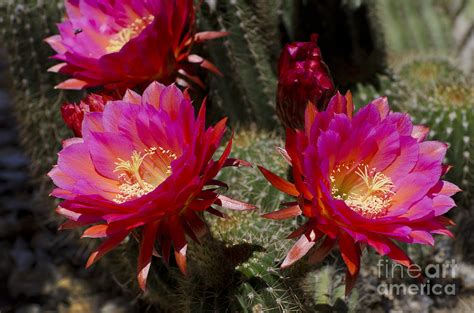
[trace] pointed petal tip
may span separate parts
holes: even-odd
[[[98,253],[98,251],[93,251],[95,252],[92,252],[88,259],[86,264],[85,267],[87,269],[91,267],[96,261]]]
[[[293,206],[285,208],[275,211],[261,215],[261,217],[269,219],[277,220],[281,220],[290,218],[298,216],[302,214],[302,212],[298,204]]]
[[[175,259],[178,266],[182,274],[186,276],[187,275],[187,271],[186,256],[187,245],[185,245],[181,250],[177,251],[175,251]]]
[[[137,279],[140,289],[144,292],[145,292],[147,288],[146,287],[147,277],[149,272],[150,266],[151,263],[150,263],[142,269],[137,275]]]

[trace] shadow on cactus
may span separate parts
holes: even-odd
[[[52,50],[42,41],[45,37],[54,33],[56,28],[55,23],[61,19],[63,8],[63,0],[45,1],[22,0],[20,1],[4,1],[0,4],[1,20],[1,33],[2,43],[8,54],[11,83],[10,90],[13,97],[15,113],[18,121],[21,143],[30,160],[32,180],[40,187],[38,193],[47,194],[46,190],[49,190],[49,185],[45,175],[56,160],[56,153],[60,147],[61,141],[70,134],[61,118],[59,107],[66,99],[65,94],[54,89],[59,80],[54,75],[47,72],[47,69],[55,63],[48,60]],[[80,97],[80,94],[72,94],[71,98]]]
[[[275,127],[276,115],[269,112],[274,112],[274,103],[276,88],[276,61],[280,50],[278,30],[278,8],[280,1],[253,1],[239,0],[235,1],[223,0],[215,2],[208,1],[211,5],[204,5],[198,18],[198,23],[203,30],[215,30],[226,31],[230,33],[223,42],[207,44],[207,51],[216,66],[224,73],[224,77],[211,77],[209,83],[210,87],[209,96],[211,105],[214,110],[221,111],[230,118],[231,124],[239,121],[256,122],[262,127],[270,129]]]
[[[288,311],[297,310],[301,307],[292,283],[287,274],[279,269],[280,263],[291,244],[285,238],[290,230],[295,227],[294,223],[288,222],[284,224],[261,218],[260,215],[276,209],[286,199],[279,192],[267,184],[264,178],[256,168],[247,168],[240,171],[222,171],[221,175],[235,186],[230,192],[231,197],[239,196],[242,200],[252,202],[259,208],[258,212],[248,212],[241,214],[231,214],[229,219],[208,219],[213,236],[231,244],[244,243],[261,247],[260,251],[256,251],[248,260],[237,267],[237,271],[241,273],[242,284],[236,288],[235,301],[239,311],[245,312],[255,310],[284,310]],[[254,128],[240,129],[235,136],[233,152],[233,157],[243,157],[254,165],[263,164],[271,164],[276,172],[285,173],[289,167],[275,148],[283,146],[283,141],[276,133],[270,132],[258,131]]]

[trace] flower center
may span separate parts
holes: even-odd
[[[106,48],[107,53],[112,53],[120,51],[122,47],[132,39],[139,35],[148,25],[152,23],[154,19],[154,15],[148,15],[148,16],[141,18],[136,19],[133,23],[119,31],[109,42],[109,44]]]
[[[119,189],[120,192],[115,197],[114,202],[121,203],[138,198],[152,191],[168,177],[172,173],[171,168],[171,162],[177,158],[176,154],[161,147],[154,147],[145,150],[143,154],[137,151],[133,151],[130,160],[124,160],[119,158],[115,168],[113,172],[120,172],[118,178],[121,182]],[[147,158],[149,162],[144,163]]]
[[[385,215],[392,201],[393,192],[392,190],[394,186],[392,180],[387,176],[382,173],[368,167],[366,164],[360,164],[356,166],[347,164],[343,164],[336,167],[332,172],[330,176],[332,196],[336,199],[342,200],[354,211],[368,218],[375,218]]]

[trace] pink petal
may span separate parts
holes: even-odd
[[[216,204],[229,209],[240,211],[251,210],[256,208],[255,206],[250,204],[233,199],[230,198],[222,195],[219,195],[217,200],[215,202]]]
[[[371,104],[375,106],[379,112],[382,120],[386,118],[388,115],[390,111],[390,110],[387,97],[379,97],[371,102]]]
[[[425,126],[421,125],[414,125],[413,128],[411,135],[414,138],[419,142],[421,142],[425,140],[429,132],[429,128]]]
[[[448,196],[443,195],[439,195],[433,198],[433,208],[436,216],[442,215],[449,211],[451,209],[456,206],[456,204],[452,198]]]

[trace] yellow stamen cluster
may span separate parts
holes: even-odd
[[[121,30],[109,41],[109,45],[106,48],[106,52],[111,53],[118,52],[124,45],[132,39],[139,35],[147,26],[153,22],[154,16],[150,15],[145,17],[136,19],[134,22],[127,27]]]
[[[392,181],[389,177],[375,169],[370,169],[366,164],[360,164],[356,166],[352,166],[346,164],[337,166],[330,175],[332,196],[336,199],[343,200],[351,209],[366,217],[373,218],[384,215],[392,202],[393,191],[392,190],[394,186]],[[349,180],[351,185],[347,186]]]
[[[118,177],[122,182],[119,188],[120,193],[116,195],[115,202],[118,203],[122,203],[142,196],[154,190],[164,178],[156,184],[151,184],[143,179],[143,176],[141,172],[141,168],[145,158],[156,154],[158,150],[165,156],[168,161],[174,160],[178,157],[174,153],[161,147],[157,148],[153,147],[149,149],[146,149],[143,155],[139,152],[133,150],[130,160],[124,160],[120,158],[115,163],[116,166],[113,172],[121,172]],[[171,166],[167,165],[166,176],[171,175]]]

